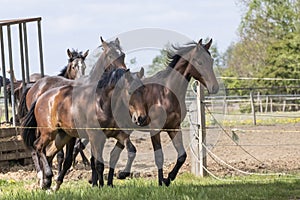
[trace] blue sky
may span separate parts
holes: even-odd
[[[51,0],[46,1],[34,0],[1,0],[0,15],[0,20],[7,19],[34,17],[42,17],[42,28],[44,59],[46,73],[53,75],[58,73],[62,67],[66,65],[67,61],[67,56],[66,52],[67,48],[74,48],[84,51],[88,49],[91,51],[100,45],[99,36],[103,36],[104,39],[110,39],[121,33],[144,28],[157,28],[169,30],[180,33],[193,40],[198,40],[201,38],[212,38],[217,45],[220,51],[224,52],[231,43],[237,40],[237,30],[241,17],[241,12],[234,0],[193,0],[189,1],[175,0],[170,1],[154,0],[149,1],[133,0],[126,1],[78,0]],[[29,51],[31,55],[30,60],[32,67],[32,72],[36,71],[38,63],[36,52],[36,41],[35,24],[28,26],[29,32]],[[159,51],[151,51],[146,58],[140,58],[139,56],[143,57],[143,51],[136,55],[130,55],[127,60],[136,56],[138,65],[145,65],[150,64],[151,60]],[[139,39],[156,40],[150,36],[139,36]],[[13,47],[19,44],[13,41]],[[14,65],[18,65],[18,61],[14,61]],[[16,72],[18,78],[18,72]]]

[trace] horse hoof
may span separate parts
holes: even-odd
[[[117,178],[122,180],[125,179],[130,176],[130,172],[119,172]]]
[[[171,181],[169,178],[165,179],[164,177],[163,182],[167,187],[170,185]]]
[[[56,185],[54,189],[54,191],[58,191],[59,190],[62,183],[61,181],[56,181]]]
[[[92,177],[90,177],[88,181],[90,185],[91,184],[93,183]]]
[[[96,183],[97,184],[91,183],[92,187],[98,187],[98,184]]]

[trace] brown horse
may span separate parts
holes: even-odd
[[[79,78],[85,75],[85,68],[86,70],[85,59],[90,51],[88,49],[85,53],[75,50],[69,51],[71,50],[67,49],[68,61],[68,65],[63,68],[57,76],[51,77],[47,76],[43,78],[37,73],[31,75],[31,81],[35,83],[32,85],[27,85],[26,89],[20,98],[20,104],[18,108],[18,116],[20,120],[25,116],[33,101],[34,101],[43,93],[49,89],[59,86],[60,84],[63,85],[63,78],[74,80]],[[18,89],[20,94],[22,90],[22,84]],[[59,76],[59,78],[56,77]]]
[[[151,77],[143,79],[143,82],[146,88],[144,95],[146,102],[148,113],[148,128],[150,129],[151,139],[154,151],[156,165],[158,169],[158,181],[160,186],[163,183],[168,186],[176,177],[179,170],[185,161],[187,156],[183,144],[182,137],[182,133],[180,129],[180,125],[186,115],[185,97],[189,81],[193,78],[199,81],[207,88],[209,93],[217,93],[219,88],[213,69],[213,60],[208,50],[211,47],[212,39],[206,44],[202,44],[202,39],[197,43],[190,43],[183,47],[175,47],[174,51],[169,54],[170,63],[166,69],[157,73]],[[168,134],[177,152],[178,156],[176,164],[166,179],[163,176],[163,162],[164,162],[160,136],[160,131],[166,131]],[[118,178],[123,179],[128,176],[135,156],[136,150],[133,144],[128,140],[127,140],[128,159],[126,167],[118,176]]]
[[[124,62],[125,55],[122,51],[118,37],[115,41],[109,42],[105,42],[101,37],[103,52],[89,75],[89,76],[79,79],[75,81],[66,80],[66,79],[62,80],[61,84],[67,86],[82,86],[93,83],[96,85],[97,83],[96,79],[101,76],[104,71],[109,69],[120,68],[126,69],[126,66]],[[63,169],[58,177],[57,182],[61,183],[65,174],[71,165],[72,159],[72,153],[73,149],[68,151],[69,148],[74,148],[74,144],[69,144],[71,145],[67,145],[67,155],[66,159],[64,163]],[[37,87],[36,86],[37,92],[33,91],[32,93],[36,96],[38,96],[44,93],[45,87],[54,87],[53,84],[56,84],[59,77],[50,77],[46,79],[48,80],[47,85],[41,85],[41,88]],[[53,78],[56,82],[52,84]],[[33,157],[34,161],[36,160],[34,155]],[[40,170],[38,167],[37,169],[38,173]],[[29,98],[30,101],[33,98]],[[26,102],[30,105],[31,103]],[[33,88],[30,89],[33,90]]]
[[[31,149],[33,159],[39,174],[43,171],[43,181],[42,188],[50,189],[53,173],[49,164],[52,160],[55,154],[66,144],[74,147],[74,137],[88,136],[91,146],[92,152],[96,162],[93,158],[94,167],[99,178],[100,186],[103,186],[103,178],[104,162],[102,157],[102,153],[105,141],[107,137],[113,137],[117,139],[116,147],[111,152],[109,179],[107,185],[112,185],[113,174],[116,163],[129,135],[122,130],[114,116],[117,114],[126,117],[131,116],[129,121],[141,125],[146,118],[146,111],[144,106],[143,93],[144,88],[140,79],[144,74],[135,75],[124,69],[117,69],[109,72],[105,72],[100,80],[97,84],[73,85],[68,85],[52,89],[41,95],[33,105],[26,116],[22,125],[25,127],[22,133],[23,139],[27,147]],[[65,174],[59,174],[56,189],[59,189]],[[97,180],[94,185],[99,181]],[[48,147],[46,154],[46,149]]]

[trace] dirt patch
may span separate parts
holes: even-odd
[[[219,128],[208,129],[207,134],[207,138],[209,150],[218,157],[213,159],[207,155],[208,169],[217,176],[222,176],[242,175],[243,173],[233,169],[224,164],[220,164],[220,160],[235,168],[245,172],[272,173],[278,172],[288,174],[300,172],[300,124],[295,124],[291,125],[259,126],[247,126],[231,128],[226,129],[228,136]],[[132,170],[132,177],[157,177],[157,170],[155,164],[151,141],[148,133],[138,132],[134,132],[131,138],[138,151]],[[25,167],[17,164],[0,169],[0,179],[29,180],[36,177],[36,173],[32,164]],[[164,169],[165,173],[169,172],[176,162],[177,154],[167,134],[162,132],[161,136],[162,138],[164,157],[165,158]],[[74,169],[72,169],[66,177],[66,181],[71,180],[89,179],[91,173],[90,168],[83,165],[79,155],[78,163]],[[190,137],[190,132],[186,131],[183,133],[184,143],[188,153],[188,158],[180,172],[191,171],[192,164],[191,161],[192,154],[188,148],[191,142]],[[108,166],[109,152],[114,146],[116,140],[110,139],[106,143],[104,154],[104,159],[106,162],[106,174]],[[127,160],[127,153],[125,149],[121,155],[116,171],[123,169]],[[238,144],[234,143],[232,139],[232,129],[238,136]],[[89,147],[85,150],[87,157],[90,157]],[[57,174],[56,167],[56,162],[54,162],[54,173]]]

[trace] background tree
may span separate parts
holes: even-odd
[[[239,41],[231,46],[226,52],[225,61],[226,69],[222,71],[222,76],[237,77],[259,77],[263,78],[270,77],[285,79],[296,76],[299,49],[298,45],[299,25],[299,12],[300,0],[239,0],[239,4],[244,12],[239,29]],[[288,85],[295,84],[295,82],[278,82],[262,80],[263,81],[243,81],[224,79],[225,86],[229,88],[240,87],[257,87]]]

